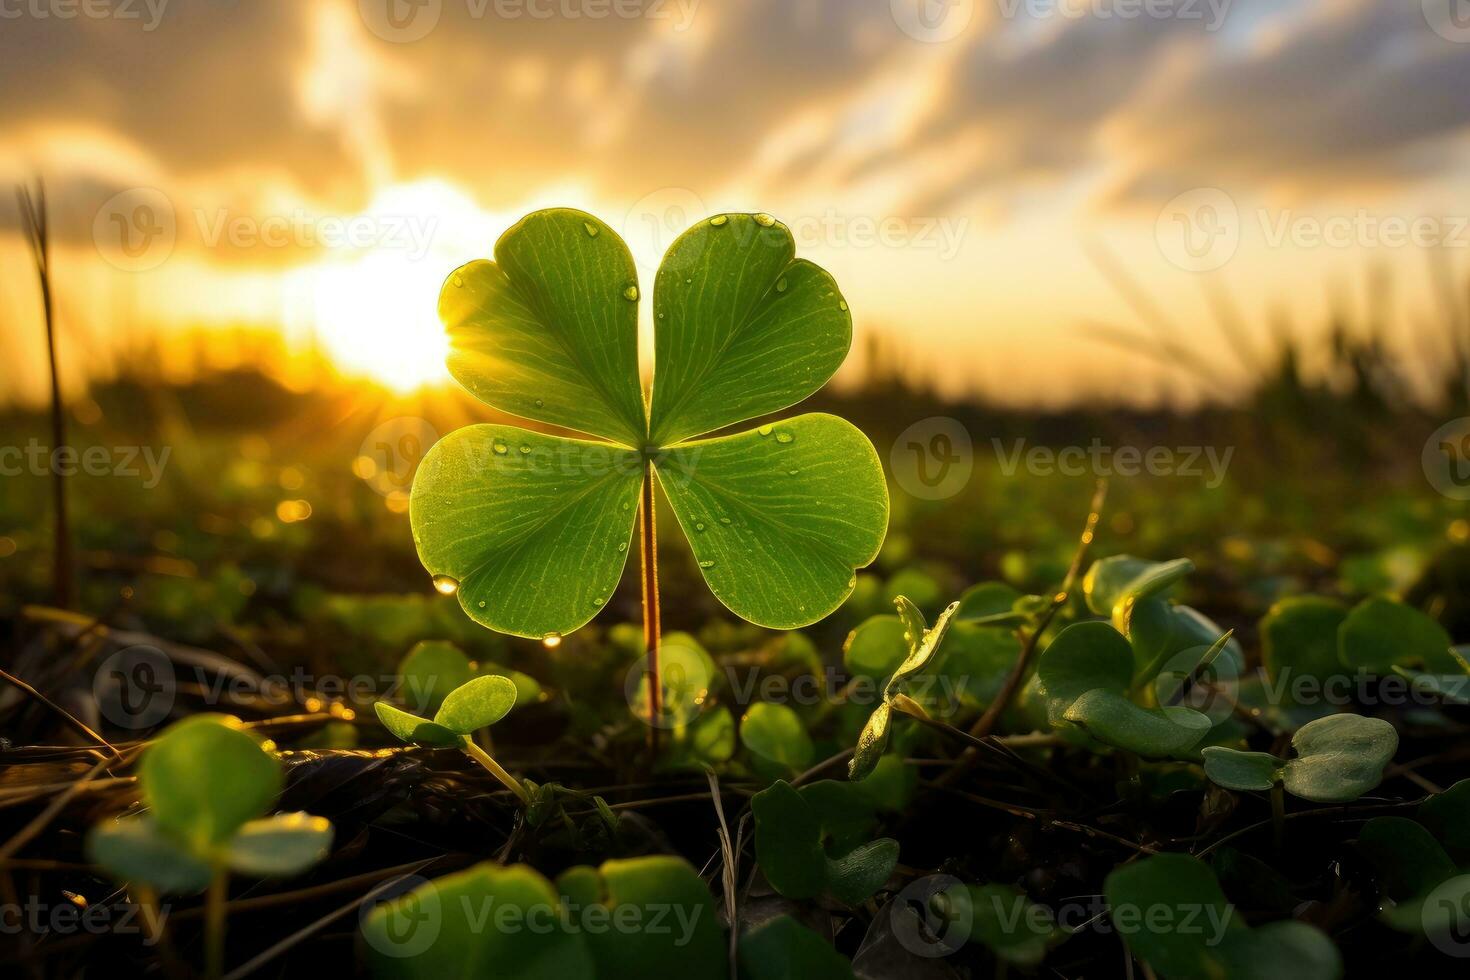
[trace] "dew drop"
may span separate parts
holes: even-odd
[[[542,642],[544,647],[548,649],[552,649],[558,647],[562,641],[562,635],[557,632],[549,632],[544,635]]]
[[[794,476],[799,474],[799,469],[788,469],[788,475]]]
[[[435,574],[432,579],[433,586],[437,592],[443,595],[452,595],[456,593],[459,587],[459,581],[455,578],[446,574]]]
[[[849,306],[845,300],[841,300],[839,303],[839,309],[845,312],[849,310]]]
[[[773,428],[771,425],[763,425],[758,428],[759,435],[763,437],[767,437],[771,435]]]
[[[665,313],[661,312],[660,311],[657,315],[657,319],[661,320],[665,318]]]
[[[637,301],[640,295],[638,287],[635,285],[629,285],[623,292],[624,298],[630,301]]]
[[[787,431],[781,431],[776,434],[776,440],[778,443],[787,444],[794,442],[794,435]]]
[[[460,275],[456,274],[452,278],[453,285],[457,287],[463,287],[464,283],[463,279]]]
[[[528,454],[532,452],[532,448],[529,444],[523,444],[519,447],[519,451],[523,454]]]
[[[728,215],[718,215],[711,218],[709,222],[711,226],[718,227],[724,226],[728,221]]]
[[[855,588],[856,580],[855,576],[849,578],[847,585],[848,589]]]
[[[706,526],[704,522],[696,522],[695,527],[695,531],[702,532],[706,530]]]
[[[720,523],[727,526],[733,523],[731,518],[727,517],[720,517],[719,519]]]
[[[702,560],[698,562],[699,567],[707,569],[715,566],[715,560]]]
[[[480,600],[477,604],[479,608],[486,608],[486,600]]]
[[[776,287],[776,291],[779,293],[784,293],[788,287],[788,283],[787,278],[783,277],[778,280]]]
[[[687,277],[684,281],[686,285],[691,284],[692,284],[692,277]]]
[[[584,222],[584,228],[589,237],[597,237],[600,231],[599,227],[590,222]]]
[[[599,596],[593,599],[593,605],[601,607],[606,601],[604,597]]]
[[[617,551],[621,553],[627,550],[627,542],[620,542],[617,547]]]
[[[493,451],[498,455],[505,455],[508,451],[508,446],[504,443],[499,441],[493,442]]]
[[[756,213],[754,217],[755,222],[762,227],[770,227],[774,225],[776,219],[771,215],[767,213]]]
[[[535,407],[539,408],[544,407],[544,400],[540,398],[536,398],[534,402]]]

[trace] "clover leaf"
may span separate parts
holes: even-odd
[[[856,828],[849,823],[850,816],[834,805],[844,795],[855,801],[861,789],[846,795],[818,788],[820,783],[797,790],[780,779],[752,798],[757,860],[773,888],[787,898],[806,899],[825,893],[848,905],[860,905],[887,881],[897,863],[899,842],[887,837],[856,844],[850,839]]]
[[[599,442],[541,434],[507,425],[474,425],[449,434],[427,454],[416,475],[409,512],[420,559],[439,582],[452,583],[468,616],[499,632],[531,637],[568,633],[587,623],[610,597],[622,574],[638,508],[656,478],[691,544],[698,566],[717,598],[737,615],[768,628],[797,628],[835,611],[854,587],[854,571],[875,559],[886,530],[889,503],[881,466],[870,441],[850,424],[831,415],[809,414],[726,436],[691,441],[693,437],[788,408],[818,390],[843,362],[851,342],[851,314],[829,274],[796,256],[790,230],[768,215],[724,214],[702,221],[673,242],[655,278],[653,302],[655,373],[647,410],[638,377],[638,286],[634,262],[622,239],[603,222],[578,210],[550,209],[529,214],[499,238],[492,261],[476,260],[454,271],[442,290],[439,309],[450,338],[449,370],[472,394],[503,412],[596,437]]]
[[[1044,699],[1049,722],[1054,726],[1075,725],[1106,744],[1149,757],[1169,757],[1185,754],[1196,745],[1211,727],[1210,717],[1191,708],[1174,705],[1147,707],[1134,702],[1129,695],[1135,672],[1134,652],[1128,641],[1107,622],[1091,621],[1073,624],[1060,632],[1040,657],[1037,670],[1038,689]]]
[[[1246,924],[1226,898],[1213,871],[1202,861],[1189,855],[1166,853],[1153,855],[1115,869],[1105,880],[1104,891],[1113,922],[1129,949],[1166,980],[1177,978],[1214,977],[1224,980],[1251,980],[1264,976],[1291,976],[1303,980],[1334,980],[1342,974],[1341,956],[1329,937],[1319,929],[1299,921],[1287,920],[1254,927]]]
[[[474,741],[473,733],[502,719],[517,703],[518,691],[514,680],[502,675],[492,674],[472,678],[445,695],[433,719],[428,720],[380,700],[373,706],[381,723],[400,740],[429,747],[459,747],[469,754],[525,803],[531,802],[526,788]]]
[[[1372,597],[1358,604],[1340,624],[1338,634],[1340,659],[1347,667],[1387,670],[1397,665],[1422,666],[1432,672],[1449,675],[1463,673],[1463,663],[1450,653],[1452,640],[1444,628],[1431,617],[1408,605],[1383,597]]]
[[[884,689],[882,700],[869,717],[861,733],[849,766],[849,780],[860,780],[874,770],[887,746],[894,700],[902,694],[906,681],[921,671],[930,663],[947,633],[960,605],[957,601],[943,611],[932,628],[928,627],[921,611],[905,597],[899,596],[895,602],[908,651],[903,660],[892,670]]]
[[[148,814],[106,821],[94,827],[86,840],[89,857],[118,878],[163,893],[192,893],[208,888],[209,924],[206,944],[209,975],[218,976],[223,950],[225,884],[231,871],[264,878],[298,874],[323,859],[332,844],[333,826],[326,819],[298,812],[265,816],[284,786],[280,762],[232,716],[202,713],[171,726],[145,748],[137,773]]]
[[[1298,758],[1287,761],[1264,752],[1246,752],[1219,746],[1203,748],[1205,774],[1214,782],[1228,789],[1266,791],[1280,782],[1288,793],[1319,803],[1352,801],[1381,782],[1383,770],[1392,759],[1399,741],[1394,727],[1384,720],[1349,714],[1336,714],[1307,723],[1291,739]]]

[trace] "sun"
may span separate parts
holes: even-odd
[[[436,312],[439,289],[450,268],[385,249],[349,261],[319,265],[309,270],[312,312],[318,340],[343,374],[366,376],[401,393],[442,383],[449,378],[445,363],[449,343]]]

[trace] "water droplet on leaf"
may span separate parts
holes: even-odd
[[[464,282],[461,276],[456,273],[452,278],[453,285],[457,287],[463,287]]]
[[[788,287],[788,283],[787,278],[783,277],[778,280],[776,287],[776,291],[779,293],[784,293]]]
[[[758,213],[753,216],[757,224],[763,227],[770,227],[774,225],[776,220],[773,216],[767,213]]]
[[[584,227],[589,237],[597,237],[600,231],[599,227],[590,222],[584,222]]]
[[[794,435],[787,431],[781,431],[776,434],[776,440],[778,443],[787,444],[794,442]]]
[[[493,451],[498,455],[505,455],[508,451],[508,446],[504,443],[499,441],[493,442]]]
[[[702,560],[698,562],[699,567],[707,569],[715,566],[715,561],[711,560]]]
[[[695,530],[699,532],[703,532],[706,528],[705,522],[696,522],[695,526]]]
[[[771,425],[763,425],[758,428],[759,435],[763,437],[767,437],[771,435],[773,428]]]
[[[553,631],[545,634],[542,641],[544,648],[551,649],[557,647],[562,641],[562,634]]]
[[[845,300],[841,300],[839,303],[839,309],[845,312],[849,310],[849,306]]]
[[[637,301],[640,295],[638,287],[635,285],[629,285],[623,292],[624,298],[630,301]]]
[[[459,581],[453,577],[445,574],[438,574],[433,576],[432,581],[435,590],[441,594],[446,595],[452,595],[456,593],[459,587]]]
[[[532,447],[527,444],[523,444],[519,447],[519,451],[523,454],[528,454],[532,451]]]
[[[728,221],[728,215],[718,215],[710,218],[710,225],[716,227],[724,226]]]

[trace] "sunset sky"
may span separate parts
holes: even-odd
[[[624,233],[648,282],[662,250],[687,223],[716,210],[767,210],[794,229],[799,252],[830,269],[848,297],[858,330],[900,337],[909,361],[956,391],[972,387],[1019,402],[1054,402],[1097,392],[1145,399],[1200,386],[1189,374],[1099,342],[1089,324],[1149,330],[1101,269],[1106,254],[1171,317],[1179,338],[1219,365],[1222,394],[1242,377],[1209,317],[1208,289],[1230,296],[1261,345],[1275,315],[1315,331],[1332,297],[1361,312],[1382,272],[1392,283],[1393,341],[1423,361],[1436,356],[1447,288],[1463,301],[1470,248],[1470,0],[199,0],[0,0],[0,178],[44,174],[50,195],[67,374],[75,381],[128,332],[242,324],[280,327],[297,349],[316,341],[342,369],[405,388],[446,378],[434,296],[454,265],[489,254],[496,236],[528,209],[563,204],[592,210]],[[36,291],[8,191],[0,204],[0,396],[37,397],[44,376]]]

